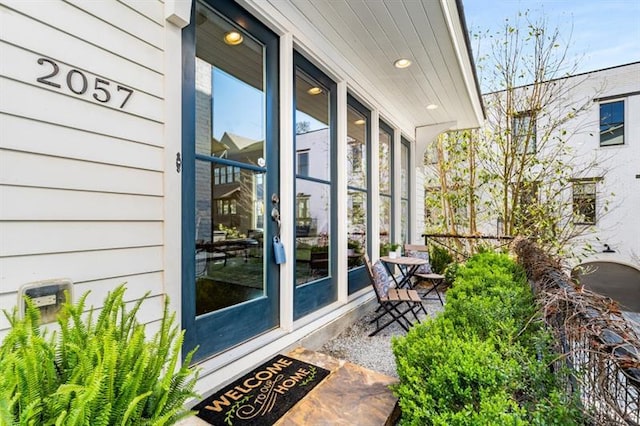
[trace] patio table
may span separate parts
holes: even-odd
[[[402,256],[393,258],[386,256],[379,258],[383,263],[396,284],[396,288],[412,288],[411,279],[419,267],[429,262],[428,261],[420,258]],[[397,265],[401,273],[401,278],[399,282],[392,270],[392,265]]]

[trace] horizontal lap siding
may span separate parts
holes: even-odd
[[[163,3],[158,1],[87,2],[78,0],[51,2],[0,1],[0,190],[0,309],[12,309],[17,303],[17,291],[28,282],[65,277],[74,281],[75,298],[90,290],[86,305],[99,307],[107,293],[120,284],[127,282],[126,299],[132,302],[150,293],[139,315],[144,323],[157,322],[163,307],[164,113],[164,52]],[[38,64],[39,57],[54,61],[59,67],[59,74],[48,79],[62,87],[55,87],[36,81],[53,70],[51,64]],[[81,74],[87,78],[88,86],[86,93],[76,94],[65,83],[69,71],[73,76],[76,90],[82,86]],[[95,90],[97,80],[106,80],[99,85],[109,90],[112,98],[104,104],[93,98],[104,94]],[[0,314],[0,337],[6,334],[9,324]],[[118,87],[134,90],[126,105],[121,105],[127,93]]]

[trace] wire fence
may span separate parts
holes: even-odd
[[[622,315],[616,303],[610,299],[576,286],[562,270],[558,262],[548,256],[530,241],[517,239],[512,246],[520,262],[525,269],[543,310],[544,317],[555,338],[559,360],[552,366],[564,382],[567,391],[578,397],[584,412],[593,423],[599,425],[640,425],[640,344],[638,336],[631,325]]]

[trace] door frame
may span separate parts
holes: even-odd
[[[265,154],[267,161],[267,170],[265,184],[265,223],[264,228],[265,296],[239,304],[246,311],[254,306],[252,318],[241,318],[248,324],[245,331],[238,331],[236,320],[237,312],[231,307],[196,317],[195,258],[195,166],[196,162],[195,141],[196,100],[195,79],[196,20],[195,15],[197,0],[192,3],[190,24],[182,30],[182,151],[181,156],[182,212],[182,245],[181,249],[182,265],[182,308],[181,323],[185,333],[182,353],[183,357],[193,349],[199,347],[192,361],[205,359],[279,326],[280,318],[280,268],[273,260],[273,249],[270,242],[274,234],[274,226],[266,212],[270,210],[271,193],[280,194],[280,168],[279,145],[280,134],[279,97],[279,61],[280,41],[279,37],[240,6],[229,0],[201,0],[206,5],[245,30],[265,45],[265,73],[267,77],[265,83]],[[262,300],[271,304],[271,312],[265,312],[264,307],[256,308]]]

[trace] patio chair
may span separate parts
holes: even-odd
[[[420,284],[420,282],[425,282],[429,285],[425,292],[421,295],[424,299],[435,300],[439,300],[442,306],[444,303],[439,291],[445,286],[445,276],[440,274],[433,273],[429,260],[428,246],[422,245],[404,244],[404,249],[405,255],[409,257],[417,257],[427,260],[426,264],[420,266],[413,275],[416,280],[414,287]],[[428,295],[435,292],[436,297],[428,297]]]
[[[408,314],[412,314],[416,321],[420,322],[416,313],[421,308],[425,314],[428,314],[422,303],[422,299],[417,291],[409,289],[399,289],[390,287],[391,279],[385,267],[379,259],[373,267],[367,254],[364,254],[363,258],[380,307],[376,312],[382,311],[369,323],[376,322],[376,329],[368,336],[373,336],[396,321],[406,332],[413,324],[407,317]],[[391,317],[380,326],[379,322],[385,316]]]

